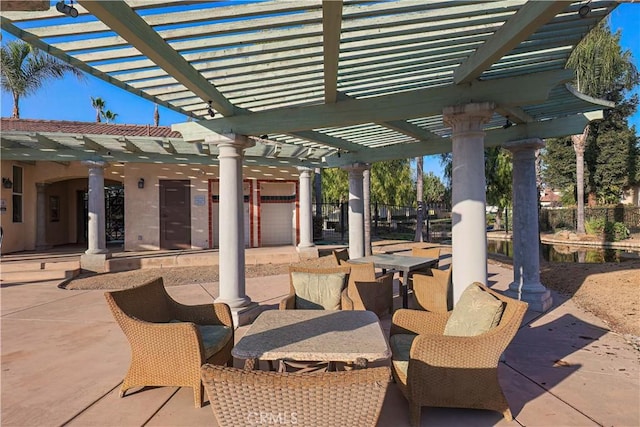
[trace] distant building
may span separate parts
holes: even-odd
[[[87,207],[91,192],[104,193],[104,209],[96,213],[96,219],[104,222],[106,243],[117,242],[128,251],[171,249],[203,249],[220,247],[219,230],[226,225],[219,223],[220,180],[216,148],[185,142],[181,135],[167,127],[42,120],[2,119],[2,182],[0,198],[0,223],[4,231],[2,253],[37,249],[66,244],[87,244],[89,224],[93,217]],[[299,241],[299,170],[291,166],[259,165],[247,162],[243,168],[242,184],[244,195],[244,243],[246,247],[294,245]],[[100,173],[103,184],[91,188],[90,175]],[[254,151],[265,148],[257,144]]]
[[[556,190],[546,188],[541,192],[540,202],[542,207],[561,207],[562,205],[560,196],[561,192]]]
[[[629,205],[634,206],[640,207],[640,183],[634,186],[624,187],[621,198],[621,203]]]

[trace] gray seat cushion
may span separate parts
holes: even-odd
[[[203,343],[205,360],[208,359],[222,349],[232,337],[232,329],[223,325],[195,325],[200,333]],[[178,320],[170,320],[170,323],[181,323],[184,321]]]
[[[397,371],[403,373],[406,377],[408,370],[408,366],[410,358],[410,352],[412,344],[417,335],[413,334],[398,334],[390,336],[390,345],[392,352],[392,363]]]
[[[223,348],[231,338],[232,334],[232,331],[230,327],[219,325],[196,325],[202,337],[205,356],[205,359],[208,359]]]

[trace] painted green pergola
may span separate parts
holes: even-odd
[[[519,217],[515,235],[514,279],[509,292],[542,312],[551,305],[549,293],[539,281],[539,263],[536,259],[537,229],[535,199],[534,153],[546,138],[581,133],[590,120],[602,118],[602,108],[611,104],[585,96],[572,88],[573,71],[564,68],[571,52],[585,34],[617,6],[615,1],[384,1],[274,1],[238,3],[163,1],[80,1],[76,20],[55,11],[2,13],[2,28],[99,78],[192,118],[189,122],[174,125],[185,141],[197,144],[198,155],[220,164],[221,200],[228,200],[219,216],[228,226],[221,235],[220,264],[221,299],[239,312],[250,304],[244,293],[244,256],[240,218],[241,190],[238,185],[243,160],[301,166],[301,200],[308,200],[309,167],[344,167],[350,171],[350,255],[363,255],[361,222],[363,169],[371,162],[449,152],[453,152],[453,266],[454,300],[471,281],[487,281],[483,147],[503,145],[514,153],[514,218]],[[310,207],[301,220],[301,230],[310,227]],[[129,152],[125,143],[113,156]]]
[[[567,86],[574,74],[564,68],[568,56],[580,39],[618,4],[612,1],[590,1],[590,12],[582,19],[577,10],[587,2],[497,1],[480,2],[406,0],[368,3],[333,1],[271,1],[220,6],[214,2],[150,1],[116,1],[103,2],[79,1],[77,19],[60,14],[54,7],[44,12],[2,12],[1,28],[112,84],[195,119],[175,127],[187,141],[203,142],[209,131],[256,136],[266,135],[281,159],[307,165],[338,166],[451,151],[450,129],[442,120],[443,107],[471,102],[494,101],[496,111],[485,126],[487,146],[532,136],[543,138],[578,133],[602,106]],[[217,148],[202,147],[215,162]],[[217,115],[213,119],[207,113],[209,100]],[[502,130],[507,117],[515,126]],[[290,145],[306,150],[285,149]]]

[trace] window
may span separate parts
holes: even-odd
[[[13,222],[18,223],[23,223],[23,172],[22,168],[17,166],[13,166],[13,194],[12,198],[13,218]]]

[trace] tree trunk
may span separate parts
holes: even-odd
[[[13,95],[14,102],[12,116],[12,118],[18,119],[20,118],[19,103],[20,96],[16,94]]]
[[[502,229],[502,210],[500,209],[499,208],[496,212],[494,223],[494,230],[498,230]]]
[[[423,157],[416,157],[416,171],[417,175],[416,188],[417,206],[416,229],[414,241],[419,242],[424,242],[422,230],[424,219],[423,191]]]
[[[96,123],[101,123],[100,109],[96,109]]]
[[[589,131],[589,126],[587,125],[581,135],[573,135],[571,137],[574,150],[576,153],[576,176],[577,206],[577,227],[576,232],[579,234],[585,234],[584,217],[584,152]]]
[[[363,198],[364,210],[363,214],[364,226],[364,253],[366,257],[372,254],[371,239],[371,221],[370,198],[370,168],[363,171]]]

